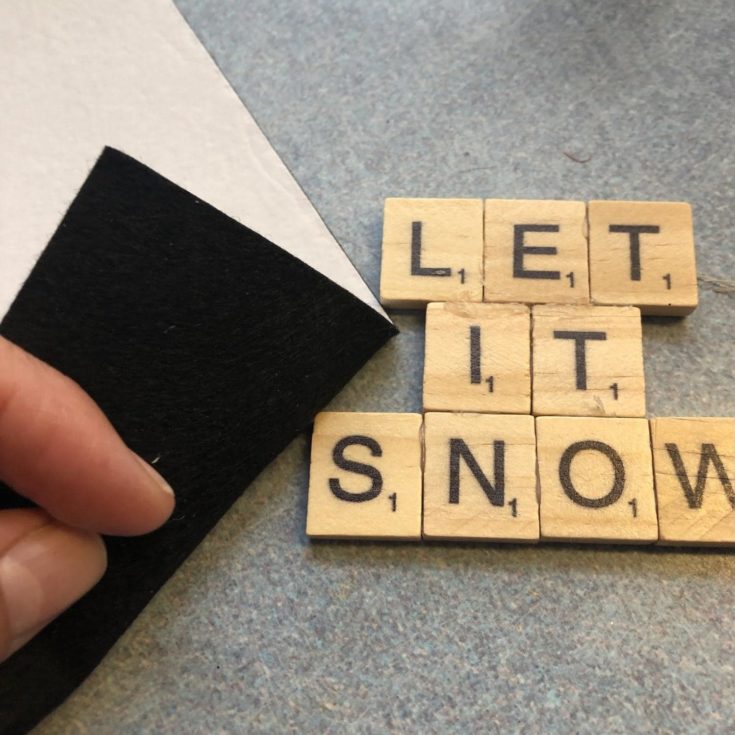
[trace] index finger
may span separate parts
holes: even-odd
[[[105,534],[130,535],[148,532],[162,524],[174,509],[174,496],[170,488],[155,470],[127,447],[97,405],[77,384],[51,367],[0,337],[0,479],[68,525]]]

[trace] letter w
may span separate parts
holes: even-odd
[[[701,448],[700,460],[696,478],[696,484],[693,489],[678,447],[675,443],[666,443],[665,446],[671,459],[677,477],[685,494],[690,509],[697,509],[701,508],[705,486],[707,481],[707,473],[710,461],[714,466],[718,477],[723,486],[725,494],[730,504],[735,508],[735,496],[732,483],[714,445],[710,443],[702,443]]]

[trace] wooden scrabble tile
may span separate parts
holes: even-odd
[[[491,199],[485,201],[485,277],[484,300],[489,302],[562,303],[584,304],[589,302],[588,256],[586,206],[584,202],[545,200],[506,200]]]
[[[528,306],[516,304],[451,303],[432,303],[427,307],[423,394],[424,411],[442,410],[505,413],[530,413],[530,310]]]
[[[532,340],[532,391],[533,413],[538,415],[645,417],[645,386],[642,351],[642,336],[640,312],[634,307],[539,305],[532,308],[533,335]]]
[[[423,536],[430,539],[481,540],[527,542],[537,541],[539,537],[534,420],[531,416],[472,414],[427,413],[425,417],[425,456]]]
[[[542,539],[566,541],[587,541],[643,543],[657,541],[658,530],[648,423],[646,419],[625,419],[570,417],[540,417],[536,421],[538,462],[540,487],[540,522]]]
[[[483,201],[478,199],[417,199],[389,198],[385,200],[380,290],[381,302],[389,307],[418,308],[432,301],[482,301]]]
[[[639,306],[643,314],[684,315],[694,310],[698,302],[698,294],[691,205],[681,202],[649,202],[591,201],[588,205],[591,295],[593,303]]]
[[[731,417],[721,418],[660,418],[651,420],[651,429],[660,534],[660,543],[690,545],[735,545],[735,497],[733,489],[735,478],[735,422]]]
[[[421,447],[422,416],[415,414],[385,413],[349,413],[325,412],[317,416],[313,432],[306,532],[308,536],[326,538],[420,539],[422,498]]]

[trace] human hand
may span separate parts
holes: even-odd
[[[173,492],[153,468],[127,448],[91,398],[72,380],[0,337],[0,480],[37,504],[39,509],[0,510],[0,662],[8,657],[99,581],[106,567],[106,551],[99,534],[138,535],[154,530],[169,517],[175,504]]]

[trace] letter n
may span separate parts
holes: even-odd
[[[449,503],[455,504],[459,503],[460,475],[460,461],[463,460],[493,506],[504,506],[505,462],[505,442],[501,440],[494,441],[494,476],[492,484],[479,465],[475,457],[463,439],[455,438],[449,439],[450,448],[449,489]]]

